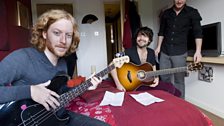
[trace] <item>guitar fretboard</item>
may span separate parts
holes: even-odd
[[[146,72],[146,78],[152,77],[160,75],[171,74],[180,72],[184,72],[188,70],[188,67],[179,67],[177,68],[167,69],[154,71]]]
[[[71,101],[76,97],[80,95],[86,91],[86,89],[87,91],[89,87],[92,86],[91,79],[89,79],[87,80],[81,84],[75,87],[71,90],[65,93],[60,96],[59,101],[61,105],[60,108],[56,108],[59,109],[63,107],[66,107],[69,103]],[[95,77],[99,77],[97,78],[105,76],[107,74],[115,68],[115,65],[113,64],[109,66],[95,75]]]

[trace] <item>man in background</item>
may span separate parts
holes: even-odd
[[[202,19],[197,9],[191,7],[186,5],[186,0],[173,0],[174,5],[170,8],[164,11],[161,17],[160,22],[160,27],[158,35],[158,39],[157,48],[155,49],[155,53],[158,57],[159,53],[160,53],[159,63],[160,69],[164,69],[187,66],[186,65],[187,51],[187,41],[189,30],[192,29],[195,40],[196,46],[196,50],[193,58],[196,63],[201,61],[202,55],[201,56],[202,36],[202,30],[200,21],[202,20]],[[160,76],[162,81],[168,82],[172,83],[172,77],[174,80],[174,84],[176,88],[180,90],[182,94],[181,98],[185,98],[185,73],[183,72],[184,73],[179,73],[164,75]]]
[[[140,65],[139,66],[146,63],[150,64],[152,68],[152,71],[156,71],[156,61],[155,54],[154,50],[148,47],[151,43],[153,40],[153,32],[151,28],[146,27],[142,27],[138,29],[137,30],[134,37],[132,38],[135,40],[136,44],[136,46],[134,46],[125,50],[125,55],[129,56],[130,60],[130,62],[136,65]],[[174,95],[179,97],[180,95],[180,94],[179,90],[176,90],[176,89],[172,84],[159,81],[159,77],[154,77],[152,83],[149,85],[144,86],[144,81],[141,86],[136,89],[137,90],[153,90],[151,89],[159,90],[163,90],[168,92]],[[126,90],[123,86],[118,78],[119,75],[118,74],[115,68],[111,73],[113,79],[117,87],[117,89],[124,91],[126,91]]]

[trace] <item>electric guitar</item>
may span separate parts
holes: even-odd
[[[55,109],[50,109],[52,110],[48,111],[42,105],[37,103],[30,99],[25,100],[15,101],[1,105],[0,106],[0,125],[3,126],[63,126],[67,123],[69,119],[69,115],[65,109],[65,107],[69,105],[69,102],[86,91],[91,85],[92,87],[91,79],[89,79],[79,85],[75,87],[65,91],[67,82],[69,80],[69,76],[66,74],[59,74],[52,79],[51,83],[48,87],[48,89],[50,89],[56,92],[61,96],[58,100],[60,104],[60,106]],[[95,77],[102,77],[117,67],[121,67],[124,63],[128,63],[129,61],[129,57],[127,56],[122,56],[124,57],[115,58],[112,63],[112,64],[100,72],[95,75]]]
[[[151,64],[147,63],[145,63],[141,65],[136,65],[132,63],[124,63],[122,67],[118,68],[117,67],[117,72],[118,78],[120,82],[127,91],[132,91],[136,89],[142,84],[149,85],[153,83],[154,77],[161,75],[169,74],[181,72],[192,71],[199,70],[203,68],[203,64],[201,63],[192,63],[185,67],[180,67],[168,69],[153,71],[153,68]]]

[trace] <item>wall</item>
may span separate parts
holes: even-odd
[[[214,69],[213,82],[209,83],[197,80],[197,73],[190,74],[190,75],[191,76],[186,79],[186,96],[187,100],[206,109],[207,110],[211,111],[223,118],[224,118],[224,101],[219,98],[224,98],[223,88],[224,90],[223,80],[224,82],[223,75],[224,65],[210,64],[206,64],[204,65],[212,66]],[[222,0],[212,0],[214,1],[206,0],[193,0],[189,1],[189,5],[191,5],[198,9],[203,19],[201,24],[207,24],[217,22],[221,22],[222,32],[224,28],[224,22],[223,7],[224,1]],[[224,54],[224,37],[222,33],[222,54]]]
[[[162,10],[170,6],[172,2],[170,1],[172,0],[136,0],[138,1],[138,5],[139,13],[141,18],[142,26],[147,26],[153,30],[154,34],[153,42],[150,45],[150,47],[154,49],[157,45],[157,38],[159,23],[159,15],[161,11]]]
[[[194,73],[190,73],[190,76],[186,78],[186,100],[207,110],[223,118],[224,118],[224,103],[223,99],[224,95],[223,91],[224,87],[223,82],[224,82],[223,75],[224,65],[210,64],[204,64],[207,65],[212,66],[214,69],[214,73],[213,82],[211,83],[200,81],[198,79],[198,73],[196,72]],[[141,7],[139,7],[141,15],[143,25],[148,25],[148,26],[153,28],[155,34],[154,39],[154,41],[155,45],[151,45],[153,49],[155,47],[157,39],[157,35],[159,27],[158,22],[158,16],[161,10],[162,10],[171,6],[172,4],[172,0],[138,0],[141,4],[140,3]],[[222,24],[222,30],[224,29],[223,25],[224,21],[223,8],[224,1],[220,0],[188,0],[188,5],[192,5],[194,7],[198,9],[203,19],[201,23],[202,23],[202,25],[220,21]],[[222,41],[222,54],[224,54],[224,41]],[[222,36],[222,40],[224,40],[223,37],[223,33]],[[153,17],[149,18],[152,14]],[[148,5],[148,7],[145,6]]]
[[[151,48],[153,48],[157,45],[155,45],[156,43],[155,38],[156,34],[155,36],[155,31],[156,27],[154,26],[153,17],[153,7],[152,9],[153,1],[151,0],[138,0],[138,10],[141,20],[142,26],[147,26],[153,30],[154,32],[154,37],[153,41],[154,40],[150,45]],[[148,11],[145,11],[146,10]],[[148,16],[145,16],[146,15]]]
[[[223,99],[224,95],[223,91],[224,87],[223,82],[224,81],[223,77],[224,65],[212,64],[203,64],[206,66],[211,66],[213,69],[213,80],[211,83],[198,80],[198,73],[196,72],[190,73],[190,76],[186,78],[186,100],[209,111],[223,118],[224,118],[224,103]]]
[[[4,51],[0,51],[0,60],[1,60],[11,52],[16,49],[25,47],[29,46],[30,29],[24,28],[20,26],[18,26],[17,19],[17,0],[4,0],[5,2],[6,7],[6,11],[7,19],[6,17],[7,22],[5,27],[7,27],[7,29],[8,35],[6,40],[7,40],[9,46],[9,50]],[[31,4],[30,0],[20,0],[28,9],[30,14],[31,14]],[[30,17],[29,21],[30,19],[30,23],[31,21],[31,17]],[[32,25],[31,23],[30,25]]]
[[[96,72],[98,72],[104,69],[107,65],[106,41],[105,25],[104,8],[103,1],[101,0],[62,0],[64,1],[58,0],[32,0],[32,8],[34,23],[37,18],[36,13],[36,4],[41,3],[46,3],[44,4],[51,3],[69,3],[73,4],[74,15],[78,23],[80,34],[80,44],[78,48],[77,53],[78,58],[77,63],[78,74],[86,77],[90,76],[91,72],[91,66],[95,67],[96,68]],[[82,18],[88,14],[93,14],[97,16],[98,17],[98,21],[94,22],[91,24],[81,24]]]
[[[223,8],[222,10],[224,2],[223,0],[212,0],[214,1],[208,0],[192,0],[188,2],[189,4],[198,9],[203,19],[202,21],[202,25],[218,22],[221,22],[222,31],[224,28],[224,21]],[[222,54],[224,54],[224,41],[222,41]],[[224,40],[224,37],[222,33],[222,40]]]
[[[98,72],[104,69],[107,65],[107,61],[106,40],[105,25],[104,6],[102,0],[77,0],[75,9],[76,19],[78,20],[80,29],[81,37],[81,42],[78,51],[77,50],[78,60],[77,64],[78,70],[78,74],[88,77],[91,73],[91,66],[96,67],[96,72]],[[99,20],[91,24],[81,24],[81,19],[88,14],[93,14],[97,16]],[[97,34],[98,32],[98,35],[94,35]]]

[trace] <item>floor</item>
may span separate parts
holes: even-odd
[[[202,112],[203,110],[203,113],[207,115],[212,121],[214,126],[224,126],[224,119],[217,116],[213,114],[212,113],[200,108],[199,108]]]

